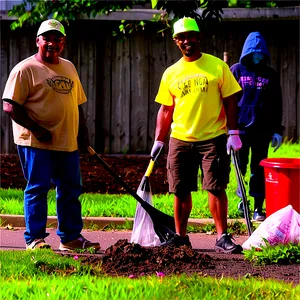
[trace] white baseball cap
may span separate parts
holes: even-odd
[[[63,36],[66,36],[64,26],[58,21],[54,19],[48,19],[50,20],[43,21],[40,26],[38,30],[37,35],[38,36],[46,32],[53,30],[59,31]]]

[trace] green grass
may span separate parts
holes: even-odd
[[[252,247],[248,250],[243,250],[244,257],[255,265],[259,265],[278,264],[278,265],[299,264],[300,269],[300,242],[297,244],[292,243],[284,244],[271,245],[266,238],[263,238],[265,245],[262,245],[258,248]]]
[[[137,202],[132,196],[125,194],[83,194],[80,198],[82,205],[82,213],[84,217],[134,217]],[[8,214],[23,215],[23,191],[11,189],[0,189],[0,214]],[[210,218],[211,216],[208,206],[207,193],[199,188],[200,191],[193,193],[193,207],[190,218]],[[228,217],[232,219],[239,217],[237,206],[240,200],[236,194],[237,185],[233,166],[230,175],[230,182],[227,187],[228,205]],[[272,148],[270,148],[269,157],[299,157],[300,153],[300,143],[294,144],[285,143],[274,153]],[[154,205],[160,210],[168,214],[173,214],[173,195],[168,194],[164,195],[155,195],[154,193],[153,198]],[[52,216],[56,216],[55,190],[50,190],[48,197],[48,215]],[[250,209],[254,210],[252,198],[248,196],[248,200],[250,200]],[[245,179],[249,183],[250,172],[248,169]]]
[[[0,299],[8,300],[13,299],[102,299],[208,299],[288,299],[299,299],[300,285],[295,286],[291,284],[272,280],[265,280],[245,277],[238,280],[227,278],[216,279],[211,277],[205,277],[205,270],[202,274],[195,274],[191,276],[183,275],[175,275],[162,277],[152,276],[143,276],[133,279],[118,277],[111,277],[104,275],[101,271],[101,265],[94,267],[92,274],[90,265],[80,266],[80,260],[61,256],[49,250],[37,250],[35,251],[0,251],[0,283],[1,287],[0,294]]]
[[[109,277],[102,274],[100,265],[94,268],[92,273],[89,265],[81,265],[79,260],[72,258],[64,257],[47,250],[37,251],[0,251],[0,299],[8,300],[13,299],[89,299],[155,299],[248,299],[261,299],[265,300],[282,299],[300,299],[300,285],[295,286],[282,282],[246,277],[236,280],[228,278],[217,279],[210,277],[205,277],[205,272],[191,276],[183,275],[175,275],[163,277],[151,276],[144,276],[134,279],[115,277]],[[84,194],[81,198],[84,216],[111,216],[134,217],[136,202],[130,195],[112,195]],[[23,192],[19,190],[6,190],[0,189],[0,213],[13,214],[23,214]],[[206,194],[200,191],[193,195],[193,209],[191,217],[197,218],[210,217]],[[236,182],[232,169],[230,183],[227,190],[229,201],[229,217],[237,216],[237,204],[239,200],[235,194]],[[173,211],[173,197],[169,195],[154,195],[155,206],[171,215]],[[270,157],[299,157],[299,144],[293,145],[284,144],[275,154],[270,153]],[[49,215],[55,215],[55,194],[53,190],[49,194]],[[257,252],[248,251],[250,258],[257,260]]]

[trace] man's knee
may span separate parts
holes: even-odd
[[[185,199],[191,195],[191,192],[185,191],[178,191],[173,194],[178,198],[181,199],[185,200],[183,199]]]
[[[217,189],[219,190],[213,189],[207,190],[209,193],[218,198],[219,198],[219,196],[223,194],[225,191],[225,189]]]

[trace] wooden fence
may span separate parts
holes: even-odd
[[[154,101],[163,71],[170,65],[180,58],[181,54],[173,42],[169,30],[164,35],[158,34],[154,25],[142,32],[136,33],[124,41],[112,37],[111,32],[119,23],[112,21],[86,20],[80,20],[66,27],[67,37],[67,45],[62,55],[73,62],[77,68],[88,99],[85,109],[92,146],[101,153],[149,153],[154,139],[156,116],[159,106]],[[245,38],[252,31],[260,31],[267,41],[271,57],[271,65],[279,72],[283,91],[284,109],[283,124],[286,128],[284,134],[287,139],[298,140],[300,135],[299,74],[299,20],[262,20],[260,21],[225,21],[219,28],[211,28],[203,33],[202,50],[222,58],[225,50],[229,53],[229,65],[238,61]],[[36,52],[35,36],[37,31],[37,27],[26,28],[10,31],[9,27],[11,20],[1,20],[1,74],[0,89],[2,94],[9,73],[13,66],[23,59]],[[13,143],[11,121],[3,112],[1,102],[1,153],[16,153],[16,148]]]

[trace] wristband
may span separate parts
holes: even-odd
[[[229,130],[228,133],[230,135],[239,135],[239,130]]]

